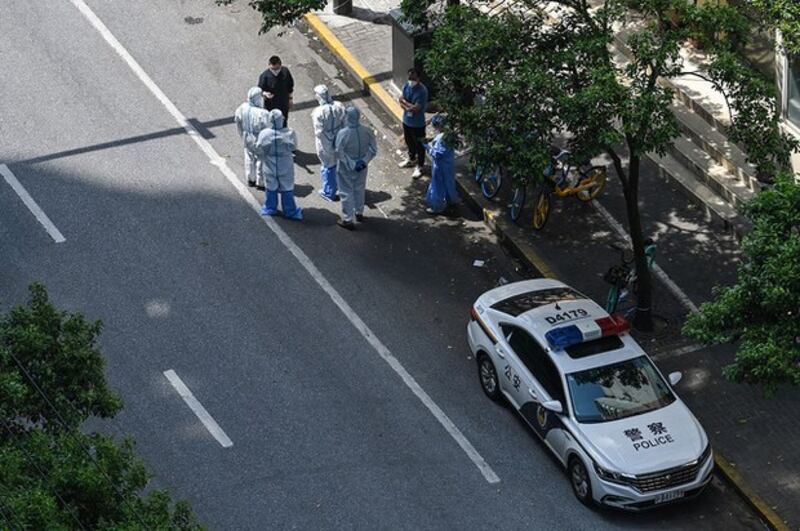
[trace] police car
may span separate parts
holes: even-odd
[[[629,327],[623,318],[609,315],[596,303],[558,280],[539,279],[513,283],[488,291],[473,304],[468,330],[468,342],[477,361],[480,383],[485,394],[494,401],[507,400],[542,439],[567,470],[575,496],[586,505],[596,503],[635,511],[697,496],[710,481],[714,461],[708,439],[701,425],[670,387],[680,381],[681,373],[671,373],[668,384],[650,359],[627,332]]]

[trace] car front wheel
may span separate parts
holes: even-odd
[[[499,401],[502,397],[499,386],[499,381],[496,370],[492,361],[486,354],[480,354],[478,360],[478,370],[481,386],[487,397],[494,401]]]
[[[583,504],[587,506],[593,506],[593,501],[591,487],[591,481],[587,470],[581,459],[574,457],[569,462],[568,472],[573,492],[577,499]]]

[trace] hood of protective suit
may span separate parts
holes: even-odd
[[[269,127],[273,129],[283,129],[285,121],[282,111],[278,109],[272,109],[269,114]]]
[[[347,107],[346,114],[346,126],[351,128],[355,128],[359,125],[360,117],[360,111],[355,107]]]
[[[332,98],[330,95],[329,90],[327,86],[323,84],[314,87],[315,96],[319,104],[321,105],[332,102]]]
[[[256,86],[252,87],[248,90],[248,100],[250,105],[261,108],[263,107],[263,100],[262,91],[260,87]]]

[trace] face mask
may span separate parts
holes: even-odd
[[[409,84],[412,88],[417,86],[420,83],[417,81],[411,81],[410,79]]]
[[[273,74],[277,76],[280,73],[281,67],[273,68],[271,66],[270,70]]]

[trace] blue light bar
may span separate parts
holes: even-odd
[[[555,328],[547,332],[545,337],[553,349],[562,349],[583,342],[583,336],[579,328],[574,325]]]

